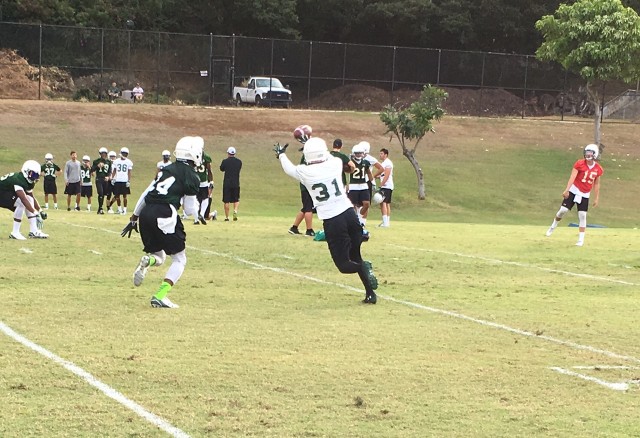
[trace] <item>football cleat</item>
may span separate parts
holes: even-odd
[[[214,221],[217,220],[217,210],[215,210],[211,213],[210,217],[210,220]]]
[[[236,213],[234,210],[233,215],[233,221],[237,221],[238,219],[237,211]]]
[[[307,231],[306,229],[305,236],[311,237],[315,237],[316,234],[313,229],[308,229]]]
[[[145,277],[149,267],[150,263],[150,256],[146,255],[141,257],[140,261],[133,275],[133,282],[136,287],[141,285]]]
[[[554,229],[550,227],[546,232],[545,235],[546,237],[550,237],[552,234],[554,230]]]
[[[582,247],[584,245],[584,241],[582,240],[578,240],[575,245],[579,247]]]
[[[362,264],[365,269],[365,273],[368,279],[372,289],[374,290],[378,288],[378,281],[373,271],[372,263],[369,261],[362,261]]]
[[[152,298],[150,302],[151,306],[155,308],[178,308],[180,307],[176,304],[170,301],[168,297],[162,298],[164,299],[160,299],[153,297]]]
[[[19,240],[27,240],[21,233],[17,232],[11,232],[9,236],[10,239]]]
[[[30,232],[28,236],[30,238],[45,239],[49,237],[49,235],[42,232],[43,231],[38,230],[34,232]]]
[[[377,300],[377,297],[375,293],[370,294],[372,295],[366,295],[365,299],[362,302],[365,304],[376,304]]]
[[[295,235],[299,235],[301,234],[296,226],[292,226],[288,231],[289,234]]]

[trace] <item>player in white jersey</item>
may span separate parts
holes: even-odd
[[[312,199],[318,217],[323,220],[325,236],[333,261],[340,272],[346,274],[358,273],[367,293],[363,303],[376,304],[377,297],[374,291],[378,286],[378,282],[373,272],[371,262],[363,261],[360,250],[362,242],[362,227],[347,195],[345,187],[342,181],[343,165],[342,159],[332,156],[329,152],[325,141],[318,137],[312,137],[304,143],[303,153],[306,164],[294,165],[285,154],[287,145],[283,146],[277,144],[274,150],[280,162],[285,173],[302,183],[308,191]]]
[[[120,158],[114,161],[111,182],[113,189],[114,197],[110,202],[108,206],[110,210],[114,202],[116,202],[118,206],[118,213],[123,215],[126,214],[128,201],[127,197],[130,193],[131,171],[133,167],[132,161],[128,158],[129,152],[128,148],[123,147],[120,154]],[[122,196],[122,205],[121,202],[120,196]]]
[[[171,159],[171,152],[165,149],[162,153],[162,160],[157,163],[157,168],[158,172],[162,170],[165,167],[171,164],[172,164]]]
[[[382,217],[382,221],[379,227],[389,228],[390,224],[391,207],[392,193],[394,188],[393,173],[393,162],[388,158],[389,152],[387,148],[381,148],[379,155],[383,171],[374,176],[381,178],[380,191],[384,198],[380,204]]]

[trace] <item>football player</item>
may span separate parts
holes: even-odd
[[[113,163],[113,168],[111,178],[111,184],[113,187],[114,198],[110,201],[108,206],[110,211],[114,201],[118,206],[118,213],[123,215],[127,214],[128,198],[130,191],[131,171],[133,167],[133,162],[128,158],[129,152],[129,148],[123,147],[120,152],[120,158]],[[120,198],[122,195],[122,205]]]
[[[110,185],[109,181],[112,168],[112,161],[107,157],[108,152],[105,147],[101,147],[99,150],[100,157],[93,161],[92,166],[92,171],[95,175],[95,181],[96,191],[98,195],[98,207],[97,214],[104,214],[104,210],[103,208],[105,195],[109,192]],[[115,151],[114,156],[115,158]]]
[[[110,167],[109,174],[106,180],[108,181],[107,189],[104,193],[105,197],[106,197],[108,209],[107,213],[112,214],[115,213],[110,206],[112,205],[111,201],[113,194],[113,186],[111,183],[111,174],[113,170],[114,164],[117,158],[117,155],[115,151],[109,151],[108,158],[111,163]]]
[[[23,165],[20,172],[10,173],[0,177],[0,207],[13,211],[13,229],[9,236],[10,239],[23,240],[27,239],[21,234],[20,229],[23,215],[26,214],[30,229],[29,238],[48,238],[49,236],[41,231],[42,225],[42,221],[47,217],[46,213],[41,211],[40,206],[37,200],[33,195],[33,189],[40,176],[41,166],[36,160],[28,160]]]
[[[140,232],[145,254],[141,259],[133,275],[134,286],[141,286],[149,267],[163,265],[167,254],[172,261],[159,288],[151,299],[151,306],[159,308],[179,308],[166,296],[183,274],[187,261],[185,250],[186,244],[186,235],[183,224],[177,212],[183,198],[183,208],[188,215],[198,216],[197,196],[200,183],[195,168],[202,164],[204,140],[200,137],[184,137],[177,142],[174,153],[176,162],[162,169],[154,180],[141,195],[130,218],[130,222],[123,230],[121,235],[130,237],[133,230],[138,232],[138,219],[140,224]]]
[[[597,161],[600,151],[598,145],[594,144],[589,144],[584,148],[583,157],[575,162],[564,192],[562,194],[563,199],[560,207],[550,227],[546,233],[547,238],[551,235],[560,221],[566,213],[572,209],[574,205],[577,205],[579,224],[579,234],[576,246],[583,246],[585,234],[587,214],[591,192],[593,192],[594,197],[592,206],[597,208],[599,201],[600,179],[604,172],[603,168]]]
[[[41,172],[44,176],[44,181],[43,186],[45,197],[45,209],[49,209],[48,199],[49,201],[49,195],[52,195],[54,205],[54,209],[58,209],[57,198],[57,189],[56,178],[60,175],[61,169],[58,165],[53,162],[54,157],[50,152],[45,155],[45,162],[41,166]]]
[[[342,182],[343,164],[340,158],[331,155],[324,140],[318,137],[313,137],[306,141],[303,148],[303,153],[306,164],[294,165],[286,155],[287,145],[283,146],[276,144],[274,150],[285,173],[302,183],[306,188],[311,196],[319,218],[323,220],[324,231],[329,250],[335,265],[341,273],[348,274],[358,273],[366,292],[364,303],[373,304],[377,303],[377,297],[374,291],[378,286],[378,282],[373,272],[371,261],[363,261],[360,250],[362,242],[362,228]]]
[[[359,217],[360,222],[364,227],[366,224],[368,212],[370,205],[371,193],[367,181],[371,180],[370,162],[365,159],[365,148],[360,144],[353,146],[351,159],[355,167],[354,171],[350,174],[350,180],[348,188],[348,196],[353,206]]]

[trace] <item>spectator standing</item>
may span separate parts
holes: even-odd
[[[79,211],[80,198],[81,194],[81,165],[77,158],[77,154],[75,151],[71,151],[70,156],[70,160],[66,162],[64,170],[65,188],[64,194],[67,194],[67,211],[71,211],[71,199],[74,195],[76,200],[74,210]]]
[[[103,208],[105,195],[108,193],[110,186],[109,182],[112,162],[107,157],[108,152],[105,147],[101,147],[99,150],[100,157],[93,161],[92,167],[91,169],[95,176],[95,184],[98,197],[98,207],[97,214],[104,214]]]
[[[93,191],[92,184],[92,176],[93,172],[90,158],[88,155],[84,155],[82,159],[81,170],[81,197],[87,197],[87,211],[90,212],[91,210],[91,204]]]
[[[380,187],[380,192],[384,198],[380,204],[382,219],[382,223],[378,226],[386,228],[390,227],[392,193],[394,189],[393,172],[393,162],[388,158],[389,152],[387,148],[382,148],[379,153],[380,162],[383,169],[381,173],[379,170],[375,177],[381,178]]]
[[[50,152],[45,155],[45,162],[41,166],[41,172],[44,176],[43,188],[44,190],[45,209],[49,209],[49,195],[51,195],[54,203],[54,209],[58,210],[57,197],[57,184],[56,182],[61,170],[59,166],[53,162],[54,157]]]
[[[116,99],[118,99],[121,95],[121,91],[119,87],[117,86],[116,82],[112,82],[110,86],[107,91],[107,93],[111,103],[115,103]]]
[[[221,162],[220,169],[224,173],[222,202],[224,203],[225,221],[229,221],[230,204],[233,204],[233,220],[237,222],[238,216],[238,210],[240,198],[240,174],[242,166],[242,161],[236,157],[236,149],[230,146],[227,150],[227,157]]]
[[[139,82],[138,82],[134,88],[133,88],[131,96],[134,103],[141,103],[144,97],[144,91]]]

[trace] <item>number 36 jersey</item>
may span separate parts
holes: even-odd
[[[172,204],[176,209],[180,209],[180,201],[183,196],[194,196],[198,194],[200,181],[196,172],[190,165],[182,162],[175,162],[161,170],[156,178],[149,188],[145,200],[146,204]]]
[[[286,155],[281,155],[280,159],[283,169],[287,174],[300,181],[307,189],[313,201],[318,217],[323,220],[332,218],[342,213],[353,206],[348,198],[344,185],[342,182],[343,164],[342,160],[336,157],[332,156],[324,162],[307,165],[303,164],[297,166],[293,165]]]

